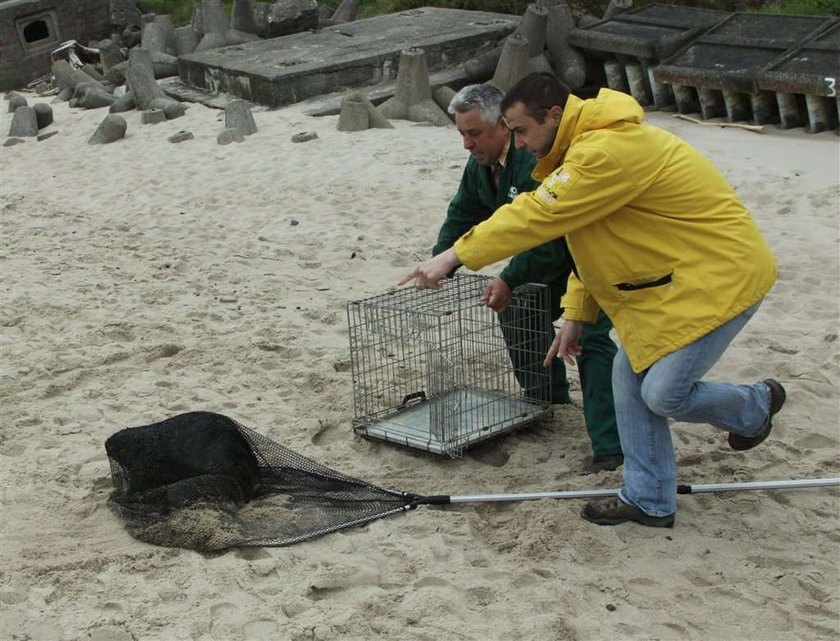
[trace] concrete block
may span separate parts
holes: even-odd
[[[274,3],[267,17],[266,37],[272,38],[318,28],[318,4],[316,0],[284,0],[286,1]]]
[[[168,141],[172,143],[180,143],[194,138],[194,136],[191,132],[187,131],[182,131],[169,137]]]
[[[22,106],[27,106],[28,102],[24,97],[17,94],[13,94],[8,100],[8,113],[14,113],[16,109]]]
[[[164,111],[159,109],[152,109],[141,112],[141,124],[157,124],[166,121],[166,116]]]
[[[226,145],[233,142],[240,143],[244,141],[245,137],[239,129],[232,128],[228,128],[219,133],[217,137],[217,144],[222,145]]]
[[[37,135],[38,131],[37,119],[35,111],[32,107],[23,105],[17,108],[13,114],[8,135],[10,137],[33,137]]]
[[[167,120],[172,120],[180,117],[185,114],[186,108],[184,104],[173,99],[166,97],[153,99],[148,103],[147,108],[152,109],[163,110]]]
[[[318,138],[317,132],[311,131],[306,131],[295,134],[291,137],[291,142],[296,143],[301,143],[310,141]]]
[[[432,98],[427,67],[424,50],[417,48],[410,48],[402,51],[401,53],[394,96],[379,106],[378,110],[381,115],[389,119],[405,119],[417,122],[429,122],[438,126],[446,126],[452,123],[445,111],[441,110]]]
[[[89,144],[109,144],[124,137],[127,129],[127,122],[121,116],[109,114],[100,124],[94,133],[88,141]]]
[[[234,0],[232,11],[232,16],[231,25],[232,29],[242,32],[257,35],[257,26],[255,18],[254,9],[251,0]]]
[[[136,107],[132,93],[128,92],[116,100],[109,108],[109,113],[121,113],[129,111]]]
[[[246,136],[250,135],[257,132],[257,127],[251,111],[250,106],[247,102],[241,99],[236,99],[227,104],[225,108],[225,127],[229,129],[238,129]]]
[[[176,42],[176,56],[181,56],[193,52],[196,48],[201,38],[191,25],[186,25],[175,30]]]
[[[47,103],[40,102],[33,105],[33,109],[35,113],[37,122],[38,130],[43,129],[53,123],[54,119],[53,110]]]

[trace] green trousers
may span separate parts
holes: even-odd
[[[585,324],[581,340],[582,353],[577,362],[583,395],[584,419],[595,457],[621,453],[621,449],[616,421],[612,389],[612,364],[617,348],[610,336],[611,322],[602,311],[595,324]],[[536,315],[528,306],[510,307],[498,316],[517,380],[525,392],[526,397],[549,398],[552,404],[570,403],[569,385],[563,359],[555,358],[551,366],[550,390],[545,389],[548,384],[547,372],[542,366],[542,362],[553,340],[554,330],[544,315]],[[559,318],[562,311],[559,306],[560,295],[555,287],[550,287],[550,318]]]

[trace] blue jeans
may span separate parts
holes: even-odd
[[[676,512],[677,484],[676,462],[668,422],[669,418],[683,422],[704,423],[745,436],[754,436],[764,429],[769,417],[770,397],[769,389],[762,383],[745,385],[699,381],[718,360],[729,344],[757,310],[760,301],[736,317],[692,343],[662,358],[644,372],[635,374],[623,349],[616,354],[613,369],[613,388],[617,421],[624,458],[624,487],[618,495],[624,502],[634,505],[652,516],[665,516]]]

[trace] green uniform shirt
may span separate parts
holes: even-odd
[[[435,255],[451,247],[460,237],[474,226],[488,218],[501,206],[510,203],[519,193],[534,191],[540,184],[531,178],[531,172],[537,160],[529,151],[516,149],[512,137],[506,163],[500,174],[498,188],[494,184],[489,167],[481,165],[471,156],[468,160],[457,192],[449,205],[446,218],[441,228],[433,251]],[[560,238],[549,242],[515,256],[500,274],[500,278],[512,288],[528,282],[542,283],[559,287],[563,292],[573,264],[564,239]]]

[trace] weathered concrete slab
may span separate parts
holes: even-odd
[[[650,4],[588,26],[575,29],[570,33],[569,44],[585,49],[628,55],[645,60],[660,60],[671,55],[689,41],[733,14],[728,12],[672,5]]]
[[[514,30],[520,21],[519,16],[481,12],[433,8],[422,8],[334,26],[315,33],[301,33],[191,54],[179,58],[179,74],[182,82],[214,92],[224,92],[255,103],[276,107],[347,88],[374,84],[395,78],[401,49],[419,47],[425,51],[429,71],[450,67],[491,49]]]
[[[185,84],[177,77],[160,79],[158,83],[168,95],[182,102],[194,102],[213,108],[222,109],[236,97],[226,93],[214,93]],[[347,88],[342,88],[337,91],[314,96],[301,101],[304,113],[311,116],[337,115],[340,111],[341,102],[347,93]],[[453,67],[430,73],[429,78],[432,91],[447,85],[457,90],[470,82],[462,64]],[[377,105],[394,95],[396,84],[395,80],[384,82],[363,88],[363,93]]]
[[[756,79],[759,72],[788,51],[801,45],[825,30],[835,20],[827,17],[745,13],[734,14],[699,37],[692,43],[657,67],[655,74],[657,81],[691,86],[751,93],[757,92]]]
[[[837,95],[840,89],[837,85],[840,81],[840,19],[836,19],[834,23],[799,47],[788,52],[773,62],[757,76],[757,85],[760,90],[767,90],[780,92],[833,97]]]

